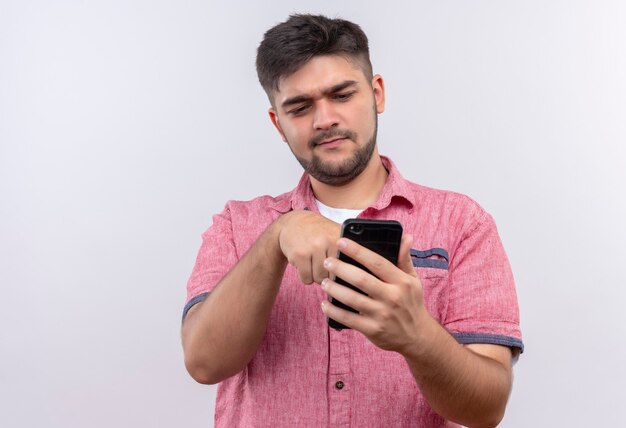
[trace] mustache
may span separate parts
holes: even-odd
[[[312,149],[323,141],[334,138],[346,138],[356,142],[356,134],[350,130],[334,129],[330,129],[332,130],[323,131],[319,134],[309,140],[308,145],[310,149]]]

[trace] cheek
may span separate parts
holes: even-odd
[[[359,128],[360,131],[368,134],[374,131],[375,123],[375,119],[376,111],[370,105],[366,107],[362,107],[355,111],[355,113],[352,118],[352,123]]]
[[[302,127],[290,125],[291,126],[284,127],[283,130],[284,135],[291,145],[295,148],[305,145],[310,137],[305,131]]]

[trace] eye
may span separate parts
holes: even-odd
[[[334,95],[333,96],[332,98],[337,101],[346,101],[350,99],[354,94],[356,92],[352,91],[349,91],[351,92],[338,93]]]
[[[296,116],[300,115],[304,113],[309,109],[310,105],[306,104],[305,105],[301,105],[288,111],[288,114]]]

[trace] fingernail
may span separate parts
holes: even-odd
[[[325,307],[325,301],[322,301],[321,304],[321,308],[324,309]]]
[[[321,284],[321,288],[325,290],[326,290],[327,286],[328,278],[326,278],[322,280]]]
[[[325,258],[323,265],[325,268],[329,268],[331,265],[331,261],[328,257],[326,260]]]
[[[347,247],[347,241],[345,239],[341,238],[337,243],[338,247],[341,249],[343,249]]]

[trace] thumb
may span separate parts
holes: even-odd
[[[398,263],[398,267],[404,272],[413,276],[417,277],[411,258],[410,254],[410,250],[413,239],[412,235],[405,234],[402,236],[401,243],[399,253]]]

